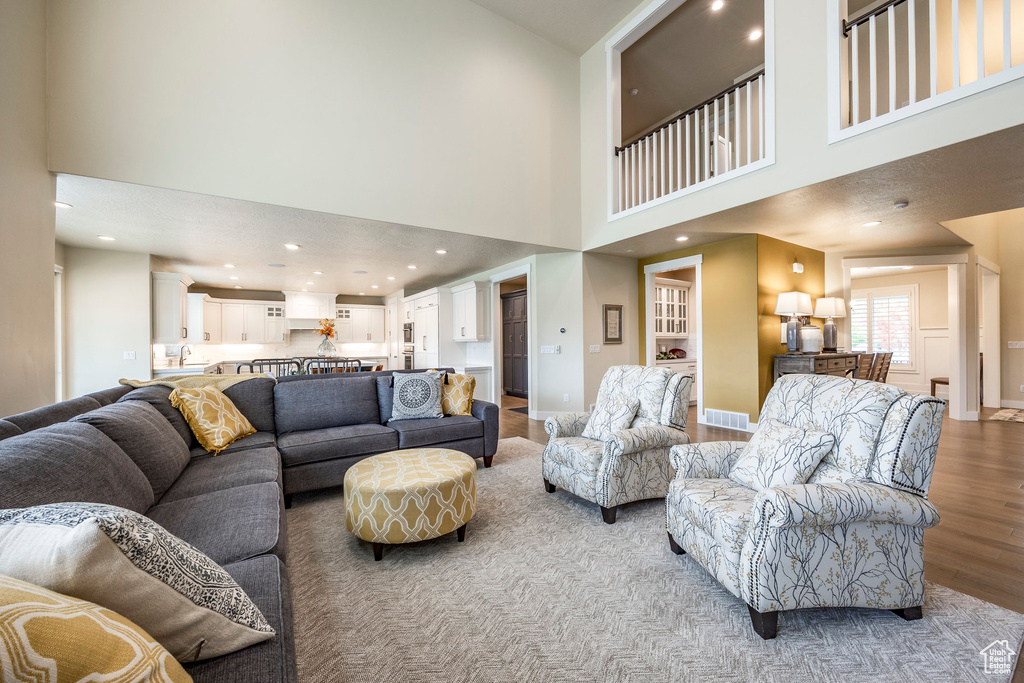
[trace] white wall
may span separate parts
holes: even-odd
[[[637,260],[598,254],[583,254],[583,302],[584,406],[586,410],[595,401],[600,383],[607,369],[615,365],[637,364],[640,354],[638,334],[638,267]],[[623,344],[604,344],[603,304],[614,304],[623,305]],[[601,351],[596,354],[590,353],[590,345],[599,345]]]
[[[43,0],[0,0],[0,288],[5,293],[0,302],[0,375],[0,417],[52,403],[55,396],[54,297],[54,178],[47,172],[46,153],[45,85],[46,71],[46,8]]]
[[[50,170],[406,224],[570,248],[579,246],[579,58],[467,0],[269,0],[265,1],[51,0],[49,6]]]
[[[775,0],[776,132],[777,162],[771,167],[720,184],[615,221],[608,221],[607,167],[613,151],[608,140],[608,90],[605,42],[627,23],[625,19],[581,58],[582,203],[583,247],[589,249],[885,163],[1024,123],[1024,78],[833,145],[828,145],[827,32],[826,0]]]
[[[120,378],[149,379],[151,375],[151,315],[150,258],[148,254],[71,247],[65,248],[67,397],[71,398],[115,386]],[[136,353],[135,360],[124,360],[123,355],[127,351]]]

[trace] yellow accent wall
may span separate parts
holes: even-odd
[[[773,313],[778,292],[797,290],[810,293],[813,301],[824,295],[825,253],[761,235],[747,235],[741,237],[687,249],[678,250],[638,260],[639,303],[638,307],[639,363],[646,364],[646,297],[644,267],[651,264],[702,254],[702,290],[703,336],[700,369],[704,377],[704,407],[746,413],[753,422],[758,419],[760,407],[772,384],[773,355],[786,352],[780,341],[780,318]],[[804,263],[804,274],[793,273],[793,261]]]
[[[758,364],[757,262],[758,258],[757,235],[747,235],[738,238],[670,252],[638,261],[639,295],[638,318],[640,347],[639,364],[646,364],[646,293],[644,284],[644,266],[656,263],[699,254],[703,256],[702,268],[703,358],[699,359],[700,372],[704,375],[704,407],[746,413],[755,420],[759,410],[757,374]]]
[[[781,318],[775,314],[777,293],[789,291],[801,291],[811,295],[812,303],[824,295],[825,256],[823,252],[757,234],[757,288],[758,328],[758,406],[762,404],[773,383],[774,355],[786,352],[785,345],[781,343]],[[793,264],[796,260],[804,265],[804,272],[800,274],[793,272]],[[812,323],[820,328],[825,324],[823,320],[813,319]]]

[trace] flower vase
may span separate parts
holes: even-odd
[[[336,356],[336,351],[334,345],[326,336],[317,349],[317,355],[323,357],[332,357]]]

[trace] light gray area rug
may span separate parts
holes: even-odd
[[[548,495],[542,487],[539,445],[518,437],[501,441],[492,468],[478,470],[478,510],[461,545],[453,535],[421,543],[387,547],[382,562],[374,562],[370,545],[353,537],[345,528],[343,498],[336,489],[298,497],[288,515],[290,544],[288,564],[293,588],[299,673],[301,683],[348,681],[786,681],[1006,681],[1009,675],[985,675],[981,650],[995,641],[1005,641],[1018,653],[1024,631],[1024,616],[931,583],[922,621],[906,622],[886,610],[824,609],[782,614],[777,639],[763,642],[752,630],[745,604],[727,592],[689,557],[671,554],[664,531],[664,502],[651,501],[622,508],[616,525],[604,525],[598,507],[560,491]]]

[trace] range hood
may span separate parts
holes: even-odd
[[[288,330],[311,329],[317,329],[319,320],[326,318],[334,319],[336,314],[336,305],[337,293],[332,293],[284,291],[285,299],[285,313]]]

